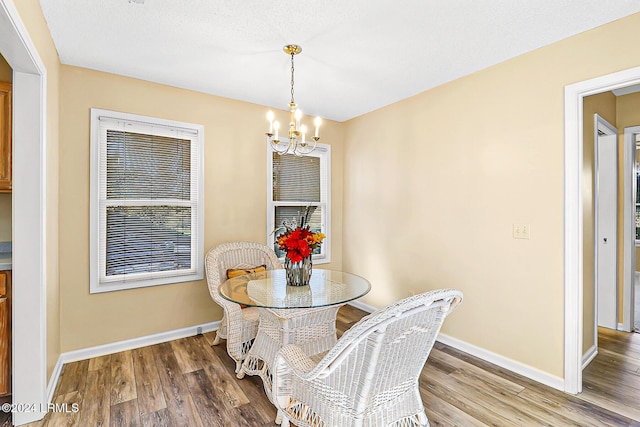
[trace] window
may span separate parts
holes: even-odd
[[[331,244],[330,223],[330,146],[323,144],[318,144],[315,150],[310,154],[303,156],[298,156],[291,154],[280,155],[268,148],[267,245],[272,246],[279,257],[283,258],[284,254],[277,246],[277,238],[284,230],[273,231],[281,225],[285,219],[299,218],[304,212],[307,207],[311,206],[310,227],[312,231],[320,231],[327,236],[321,246],[314,251],[313,260],[318,263],[330,263],[330,248]]]
[[[90,292],[95,293],[203,279],[203,126],[97,109],[91,109],[91,254]]]

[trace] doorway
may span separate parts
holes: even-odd
[[[12,215],[13,239],[12,280],[14,284],[12,326],[13,333],[12,358],[12,402],[33,404],[34,411],[13,412],[13,425],[20,425],[41,419],[47,410],[46,291],[46,192],[46,140],[45,135],[46,107],[46,69],[14,5],[12,0],[0,0],[0,51],[13,70],[13,172]]]
[[[564,215],[564,253],[565,257],[564,282],[565,327],[564,342],[564,388],[567,393],[576,394],[582,392],[583,320],[583,238],[583,179],[582,175],[583,155],[583,101],[585,97],[629,86],[640,84],[640,67],[631,69],[572,84],[565,87],[565,139],[564,143],[565,159],[564,168],[565,172],[564,191],[565,204]]]
[[[618,321],[618,276],[617,272],[618,260],[617,242],[618,214],[618,143],[617,129],[599,115],[595,113],[594,120],[594,143],[595,213],[595,243],[594,247],[595,287],[596,302],[595,307],[595,345],[597,349],[597,326],[616,330]]]

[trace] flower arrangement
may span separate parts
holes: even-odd
[[[326,236],[320,232],[311,232],[308,222],[311,211],[311,205],[305,209],[305,213],[300,218],[299,226],[295,218],[291,221],[285,221],[280,229],[284,228],[286,231],[277,238],[277,243],[280,249],[286,253],[286,257],[293,263],[300,262],[312,254],[314,249],[318,248]]]

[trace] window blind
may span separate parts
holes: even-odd
[[[99,172],[100,178],[99,201],[100,255],[99,260],[100,282],[104,284],[146,281],[201,273],[201,243],[199,226],[201,222],[200,155],[198,132],[191,129],[101,116],[99,120],[100,145]]]
[[[167,199],[190,200],[191,196],[190,188],[191,184],[191,155],[190,140],[106,129],[106,150],[106,197],[110,199]]]
[[[321,187],[320,158],[308,156],[301,157],[290,154],[280,155],[273,151],[273,201],[296,201],[317,202],[321,202]]]

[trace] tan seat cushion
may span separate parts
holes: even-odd
[[[261,265],[252,268],[246,269],[227,269],[227,278],[230,279],[238,276],[250,274],[254,273],[265,272],[266,270],[266,265]]]

